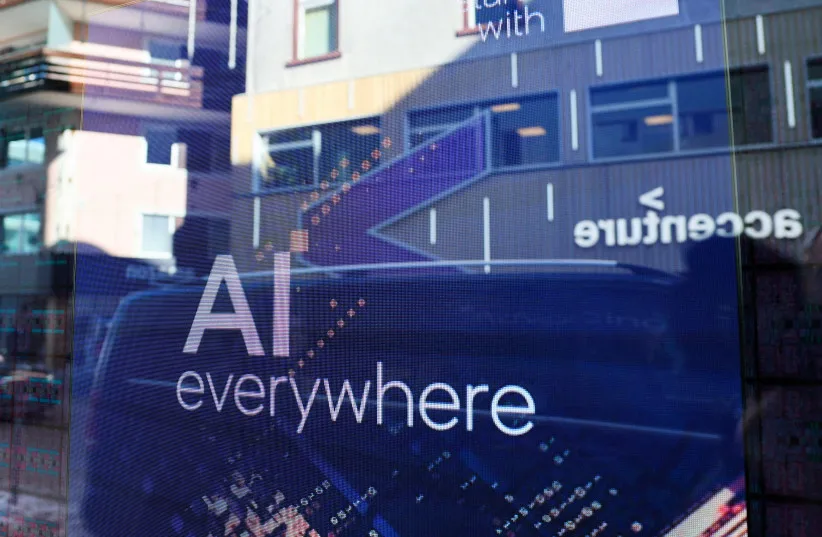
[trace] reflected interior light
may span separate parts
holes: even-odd
[[[499,113],[516,111],[520,109],[521,107],[519,103],[513,102],[515,103],[507,103],[495,105],[491,107],[491,111],[495,113]]]
[[[538,126],[532,126],[530,127],[525,127],[517,129],[517,132],[520,137],[535,137],[542,136],[546,135],[546,131],[544,127]]]
[[[358,135],[370,135],[377,134],[381,131],[379,128],[373,125],[367,124],[369,125],[358,125],[351,128],[352,132]]]
[[[673,116],[669,114],[665,115],[660,115],[648,116],[644,118],[644,122],[646,126],[658,126],[670,124],[673,122]]]

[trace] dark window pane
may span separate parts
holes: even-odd
[[[812,88],[810,91],[810,102],[811,112],[812,132],[813,138],[822,138],[822,88]]]
[[[469,119],[475,112],[475,105],[461,105],[459,106],[451,106],[433,110],[413,112],[409,116],[409,125],[412,131],[425,127],[441,126],[459,123]]]
[[[211,170],[212,150],[212,138],[210,134],[202,131],[184,130],[180,134],[180,141],[186,144],[187,152],[186,167],[189,171],[196,172],[206,172]]]
[[[638,155],[669,152],[673,150],[673,120],[671,106],[659,106],[637,109],[596,113],[592,115],[593,137],[593,152],[595,158],[603,158]]]
[[[312,147],[284,150],[273,150],[266,153],[260,169],[262,188],[278,188],[310,185],[314,184],[314,151]]]
[[[593,106],[620,104],[655,99],[664,99],[668,97],[668,82],[655,82],[657,83],[643,84],[622,85],[614,87],[594,89],[591,92],[591,102]]]
[[[771,142],[773,138],[772,129],[772,118],[769,74],[767,69],[750,70],[731,72],[730,77],[731,112],[732,116],[733,138],[736,145],[758,144]]]
[[[350,180],[354,173],[363,174],[379,164],[379,159],[374,157],[372,153],[380,148],[380,124],[378,119],[362,121],[347,122],[319,127],[322,137],[319,174],[320,180],[332,182]]]
[[[822,80],[822,59],[814,59],[808,61],[808,79],[811,81]]]
[[[181,59],[185,57],[187,53],[187,47],[181,43],[177,43],[170,41],[151,40],[149,43],[148,48],[150,54],[153,59],[156,59],[170,61]]]
[[[729,134],[726,80],[724,73],[713,75],[677,81],[677,91],[679,119],[680,149],[689,150],[716,147],[726,147],[730,145]]]
[[[171,164],[171,147],[176,141],[176,132],[168,130],[148,130],[145,136],[147,143],[147,162],[155,164]]]
[[[445,132],[443,128],[443,130],[435,130],[423,132],[412,132],[410,139],[411,146],[414,147],[419,145],[427,141],[435,138]]]
[[[552,95],[518,102],[507,102],[490,106],[492,121],[492,140],[494,165],[498,167],[554,162],[559,161],[558,113],[556,96]]]
[[[287,143],[301,141],[311,141],[313,128],[311,127],[301,127],[297,128],[273,132],[266,135],[269,144],[274,144]]]

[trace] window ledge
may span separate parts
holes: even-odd
[[[286,64],[286,67],[296,67],[309,64],[322,62],[337,59],[341,57],[341,51],[335,51],[330,53],[319,56],[309,58],[301,59],[296,59],[291,61]]]
[[[479,33],[479,26],[476,26],[472,28],[464,28],[456,32],[456,37],[462,37],[475,35]]]

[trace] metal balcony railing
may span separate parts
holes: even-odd
[[[155,62],[85,54],[77,52],[40,47],[11,54],[0,56],[0,100],[25,92],[36,90],[48,90],[81,93],[85,92],[87,96],[114,98],[197,108],[202,107],[203,84],[203,69],[182,61],[168,65]]]

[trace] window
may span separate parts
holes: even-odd
[[[23,213],[19,214],[14,214],[0,215],[0,233],[2,233],[2,253],[7,254],[35,253],[39,251],[41,244],[41,219],[39,213]]]
[[[380,149],[380,125],[378,117],[368,119],[277,131],[262,135],[263,151],[258,164],[258,190],[301,187],[313,187],[323,181],[330,183],[345,181],[365,172],[378,163],[373,154]]]
[[[20,165],[28,163],[41,164],[45,162],[45,141],[43,129],[38,127],[29,129],[28,134],[25,129],[0,130],[0,150],[2,150],[2,155],[0,155],[0,167],[8,167]]]
[[[731,110],[734,141],[735,145],[744,145],[768,143],[773,141],[770,84],[770,78],[768,68],[760,68],[731,71],[729,80],[731,99]]]
[[[179,42],[151,39],[148,43],[147,48],[152,60],[160,60],[166,62],[172,62],[187,57],[187,46]]]
[[[144,214],[142,224],[142,240],[141,245],[142,253],[150,256],[167,257],[171,256],[173,252],[173,237],[175,230],[176,218],[166,215],[154,215]]]
[[[491,144],[493,148],[492,160],[494,167],[506,167],[555,162],[559,160],[558,111],[558,97],[552,94],[522,99],[512,99],[466,105],[450,106],[432,110],[416,111],[409,114],[409,128],[408,143],[412,147],[441,135],[476,114],[489,113],[491,121]]]
[[[147,151],[146,162],[152,164],[158,164],[171,165],[172,146],[177,142],[177,134],[174,129],[162,128],[148,128],[145,133],[145,137],[147,145]]]
[[[297,0],[299,17],[297,44],[297,60],[302,60],[321,57],[337,51],[337,36],[338,32],[337,21],[337,0]]]
[[[808,89],[810,105],[811,121],[811,129],[813,138],[822,138],[822,58],[808,60]]]
[[[771,142],[772,138],[770,93],[767,69],[732,70],[728,76],[723,72],[659,82],[623,85],[591,90],[593,154],[594,158],[611,158],[727,147],[731,145],[731,127],[736,145],[746,145]]]

